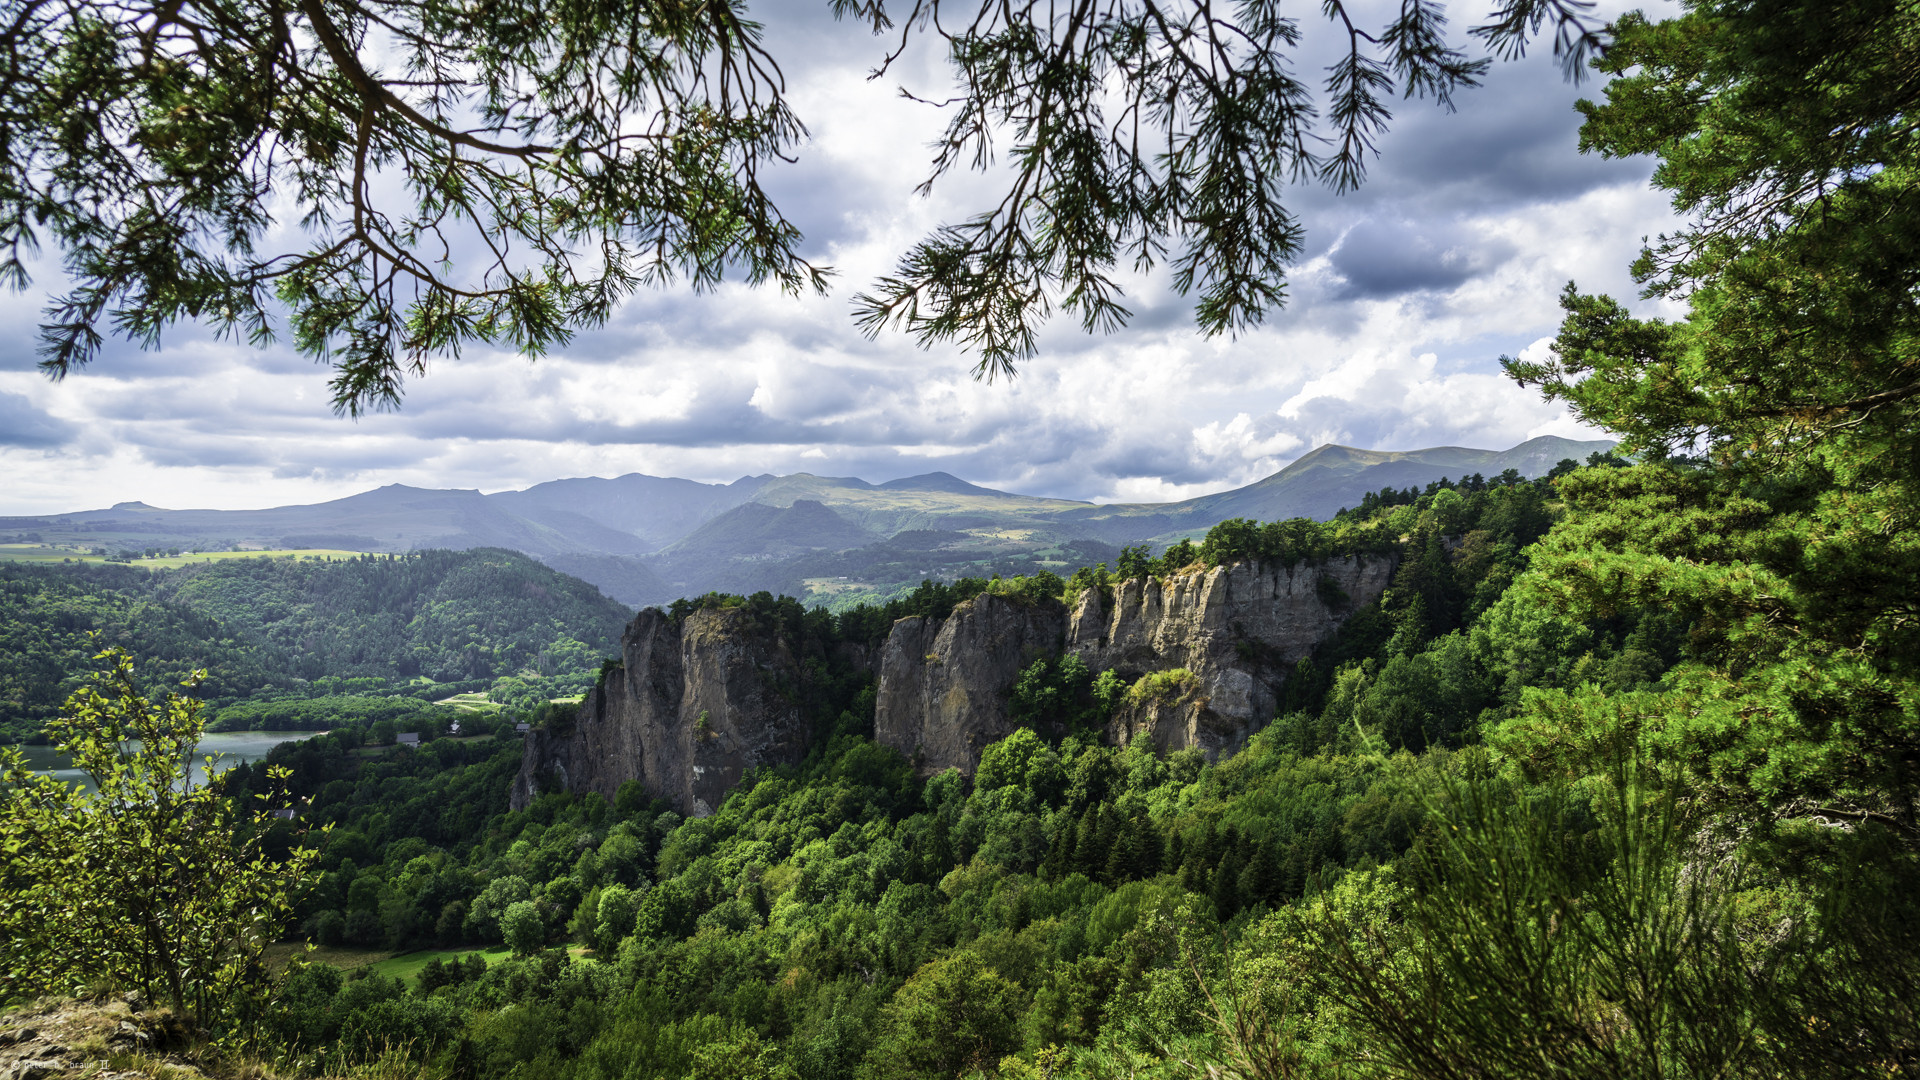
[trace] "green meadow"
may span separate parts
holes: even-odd
[[[196,564],[250,558],[275,558],[344,559],[357,557],[365,553],[336,549],[272,549],[262,550],[207,552],[126,560],[124,564],[152,569],[173,569]],[[0,544],[0,559],[24,562],[52,563],[71,562],[99,564],[114,560],[73,548],[23,543]]]

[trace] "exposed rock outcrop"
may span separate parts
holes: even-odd
[[[1214,712],[1210,707],[1211,701],[1199,679],[1189,676],[1167,692],[1141,696],[1130,695],[1115,711],[1108,724],[1106,733],[1110,742],[1124,746],[1143,738],[1162,752],[1188,748],[1217,749],[1238,739],[1244,740],[1237,721]]]
[[[1059,604],[1029,605],[990,593],[958,605],[945,621],[912,616],[897,621],[880,655],[875,728],[876,741],[900,751],[929,773],[956,766],[971,774],[983,748],[1014,730],[1007,709],[1007,692],[1023,669],[1037,657],[1058,652],[1069,619]]]
[[[1154,671],[1188,669],[1198,680],[1200,696],[1151,717],[1137,709],[1117,714],[1108,734],[1119,742],[1147,734],[1161,750],[1198,746],[1212,757],[1237,749],[1274,715],[1279,688],[1298,661],[1335,630],[1353,610],[1378,598],[1390,581],[1398,560],[1391,556],[1353,557],[1290,567],[1270,562],[1239,562],[1195,573],[1173,575],[1162,581],[1135,579],[1115,584],[1111,604],[1093,590],[1082,595],[1067,629],[1067,648],[1079,654],[1092,670],[1113,670],[1130,678]]]
[[[206,1036],[166,1008],[151,1008],[138,992],[94,1000],[41,999],[0,1016],[0,1078],[7,1080],[201,1080],[205,1075],[198,1066],[196,1050],[207,1051]]]
[[[1117,712],[1107,732],[1118,743],[1146,737],[1161,751],[1196,746],[1213,758],[1237,749],[1273,716],[1279,688],[1294,666],[1354,610],[1376,599],[1389,583],[1397,561],[1391,556],[1339,558],[1320,565],[1243,562],[1157,580],[1134,579],[1115,584],[1111,602],[1088,590],[1070,614],[987,595],[957,607],[947,620],[903,619],[897,622],[880,658],[876,739],[911,757],[925,774],[954,766],[971,773],[983,747],[1013,730],[1006,703],[1017,676],[1036,656],[1063,648],[1079,654],[1093,671],[1114,670],[1127,678],[1184,668],[1194,675],[1192,684],[1173,700],[1134,700]]]
[[[1192,676],[1174,695],[1136,695],[1113,716],[1107,733],[1116,743],[1145,738],[1161,751],[1197,746],[1213,758],[1234,751],[1273,716],[1279,688],[1295,664],[1356,608],[1377,598],[1391,578],[1394,558],[1339,559],[1319,566],[1247,563],[1114,585],[1110,602],[1091,591],[1072,609],[987,594],[957,606],[947,619],[905,618],[896,622],[878,656],[845,644],[835,666],[878,671],[875,736],[930,774],[953,766],[971,774],[984,747],[1012,732],[1008,695],[1022,670],[1039,657],[1074,651],[1095,671],[1114,670],[1128,678],[1185,668]],[[630,622],[622,639],[622,664],[586,697],[575,720],[530,732],[511,804],[522,809],[543,791],[596,792],[610,800],[631,779],[688,815],[705,816],[718,806],[748,768],[800,762],[814,734],[801,706],[809,670],[782,635],[762,630],[745,609],[702,610],[678,622],[650,608]]]
[[[743,609],[703,610],[676,622],[657,609],[645,609],[628,625],[622,639],[622,664],[587,695],[574,722],[530,731],[511,799],[516,810],[544,791],[596,792],[612,802],[621,784],[637,778],[653,796],[665,798],[684,814],[702,817],[712,812],[750,767],[798,762],[806,754],[812,734],[794,693],[806,675],[784,637],[760,631]]]

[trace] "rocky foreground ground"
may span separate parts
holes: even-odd
[[[199,1080],[208,1076],[191,1051],[191,1031],[167,1008],[152,1008],[136,993],[94,1001],[52,1000],[40,1002],[0,1016],[0,1080],[61,1080],[84,1077],[88,1080]]]

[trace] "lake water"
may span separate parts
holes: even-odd
[[[191,764],[191,781],[197,784],[205,781],[205,757],[215,757],[215,770],[223,770],[234,765],[262,760],[276,746],[285,742],[302,740],[322,732],[310,731],[245,731],[204,734]],[[91,779],[48,745],[27,745],[18,747],[34,770],[61,780],[80,783],[89,791],[93,790]]]

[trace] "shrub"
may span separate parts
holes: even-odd
[[[1188,669],[1177,668],[1171,670],[1148,673],[1130,687],[1126,696],[1128,704],[1137,705],[1152,701],[1177,700],[1198,688],[1198,680]]]
[[[204,730],[201,702],[175,693],[156,703],[139,693],[134,662],[125,650],[110,647],[94,656],[105,665],[47,728],[57,746],[95,781],[94,794],[31,771],[18,751],[0,751],[6,782],[0,786],[0,849],[8,852],[0,872],[0,999],[40,992],[67,992],[90,983],[136,987],[150,996],[164,995],[177,1011],[210,1020],[242,996],[265,992],[264,948],[280,935],[315,868],[318,850],[295,845],[280,862],[267,859],[260,849],[273,821],[267,795],[253,796],[253,807],[223,794],[215,776],[199,786],[190,783],[189,762]],[[271,784],[283,785],[290,771],[279,765],[266,770]]]

